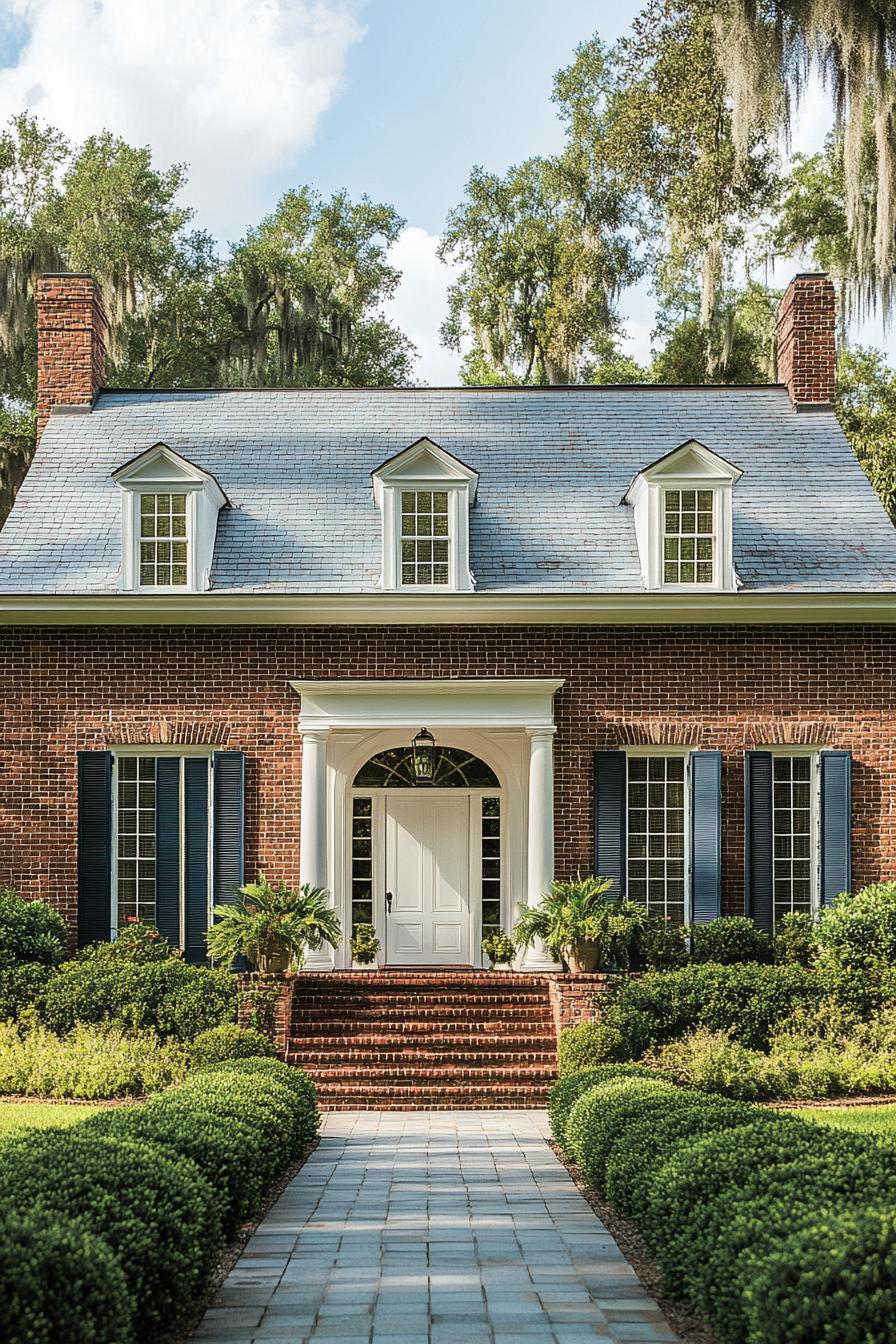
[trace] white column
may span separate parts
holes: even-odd
[[[328,884],[327,805],[327,745],[330,729],[309,729],[302,733],[302,769],[300,815],[300,882],[326,888]],[[310,969],[333,967],[333,951],[325,944],[320,950],[306,953],[305,965]]]
[[[530,745],[528,788],[527,873],[527,905],[534,906],[540,904],[542,897],[549,887],[554,875],[554,808],[553,749],[554,727],[527,729]],[[531,948],[525,958],[525,968],[533,970],[551,968],[556,966],[543,944],[539,943]]]

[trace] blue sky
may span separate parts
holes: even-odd
[[[524,157],[556,151],[563,137],[550,99],[553,75],[595,31],[610,42],[626,28],[640,4],[602,0],[454,0],[250,0],[4,0],[0,0],[0,119],[27,106],[77,139],[103,126],[154,148],[159,162],[188,161],[191,180],[184,197],[198,208],[197,221],[225,243],[258,219],[288,187],[308,182],[326,193],[339,188],[393,203],[409,224],[394,254],[405,279],[389,310],[415,340],[421,353],[417,376],[428,382],[456,380],[457,356],[440,349],[437,335],[449,273],[434,256],[445,213],[461,199],[467,174],[475,162],[498,172]],[[653,305],[645,285],[623,296],[630,350],[643,356],[649,345]],[[816,148],[826,131],[825,101],[815,90],[808,100],[796,144]],[[877,323],[859,335],[884,345]],[[774,278],[783,282],[796,263],[786,262]]]

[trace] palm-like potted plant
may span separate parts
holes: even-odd
[[[543,942],[554,959],[581,974],[609,967],[623,969],[627,968],[629,948],[638,930],[647,918],[647,909],[634,903],[609,900],[606,895],[613,887],[612,879],[596,876],[578,877],[568,881],[554,881],[539,906],[524,908],[514,929],[514,939],[519,946],[530,947],[537,939]]]
[[[324,942],[334,947],[341,941],[342,931],[339,919],[329,903],[329,893],[324,889],[306,883],[297,891],[283,883],[271,884],[263,872],[259,872],[257,881],[239,888],[239,898],[235,903],[214,907],[214,922],[205,937],[212,960],[229,968],[242,955],[258,970],[265,973],[275,973],[301,967],[307,949],[318,949]]]

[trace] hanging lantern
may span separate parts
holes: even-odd
[[[426,728],[422,728],[412,741],[414,779],[416,784],[432,784],[435,772],[437,750],[433,736]]]

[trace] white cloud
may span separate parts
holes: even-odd
[[[416,379],[433,386],[457,384],[460,357],[439,344],[439,327],[446,314],[446,290],[454,275],[453,268],[442,263],[437,256],[438,237],[430,234],[423,228],[412,226],[404,230],[390,251],[390,260],[402,273],[402,281],[394,297],[385,307],[385,314],[400,327],[416,345],[420,357],[414,370]]]
[[[290,165],[313,141],[319,120],[340,90],[348,48],[363,36],[350,0],[138,0],[7,0],[7,10],[29,33],[15,65],[0,70],[0,121],[27,108],[76,140],[105,127],[133,143],[152,145],[160,163],[188,161],[190,181],[188,199],[203,210],[203,223],[233,236],[251,217],[254,184],[265,174]]]

